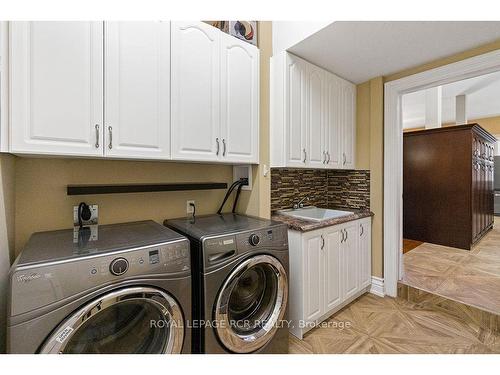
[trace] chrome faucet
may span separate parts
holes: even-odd
[[[295,203],[293,206],[294,210],[295,209],[303,208],[304,206],[303,201],[305,200],[309,201],[310,200],[309,196],[306,196],[304,197],[297,202],[299,203]]]

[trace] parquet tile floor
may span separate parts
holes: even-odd
[[[470,251],[426,243],[415,248],[403,255],[403,268],[402,283],[425,291],[496,314],[500,316],[500,218],[496,217],[493,229]]]
[[[327,322],[333,323],[326,327],[318,327],[308,332],[302,341],[290,334],[290,343],[289,352],[293,354],[311,354],[315,353],[330,354],[352,353],[367,354],[372,353],[389,354],[404,353],[408,354],[431,353],[449,354],[454,353],[500,353],[500,335],[495,334],[472,323],[468,323],[447,313],[422,307],[402,299],[396,299],[388,297],[381,298],[371,294],[365,294],[349,305],[335,314]]]

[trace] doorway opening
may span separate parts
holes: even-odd
[[[495,189],[500,190],[500,178],[494,183],[495,168],[500,175],[500,161],[495,165],[495,146],[498,139],[493,135],[500,130],[500,72],[494,72],[402,95],[403,152],[403,231],[400,284],[500,315],[500,228],[494,225],[494,203]]]
[[[403,96],[416,92],[450,84],[500,71],[500,50],[489,53],[406,77],[385,84],[384,117],[384,269],[385,289],[386,295],[397,296],[398,282],[404,274],[403,263],[403,122]],[[410,254],[423,244],[414,243],[406,248],[412,247],[406,254]]]

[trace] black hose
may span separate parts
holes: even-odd
[[[229,188],[218,211],[217,210],[217,214],[221,214],[223,208],[228,198],[236,186],[237,185],[240,183],[240,180],[234,182],[233,183]]]
[[[230,195],[234,189],[238,186],[238,189],[234,204],[233,205],[233,211],[234,213],[235,209],[239,196],[241,188],[244,185],[248,185],[248,179],[244,178],[241,179],[236,181],[229,187],[229,188],[221,205],[217,213],[218,214],[220,215],[225,204]]]
[[[232,213],[234,213],[237,205],[240,193],[242,188],[244,184],[244,182],[243,182],[239,184],[235,198],[234,202],[233,203]]]

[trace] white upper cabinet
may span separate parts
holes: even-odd
[[[354,169],[355,165],[355,152],[356,130],[355,114],[356,108],[356,87],[349,83],[343,82],[342,89],[342,107],[343,109],[342,114],[342,132],[343,168],[348,169]]]
[[[41,21],[39,22],[11,22],[10,27],[10,151],[16,153],[103,156],[103,22],[53,22]]]
[[[325,145],[327,156],[326,166],[330,169],[338,169],[342,168],[342,137],[341,104],[341,86],[339,80],[336,76],[329,74],[325,74],[325,134]]]
[[[307,106],[306,85],[306,62],[292,55],[287,54],[286,64],[285,91],[285,122],[286,126],[285,135],[286,139],[285,144],[285,154],[286,166],[293,167],[305,167],[307,160],[306,142],[307,130],[307,119],[306,110]]]
[[[307,124],[306,126],[307,130],[307,155],[306,166],[313,168],[317,167],[320,168],[324,166],[327,160],[326,151],[324,145],[324,117],[325,113],[324,104],[324,94],[323,90],[324,82],[324,75],[322,70],[309,63],[306,68],[307,106],[306,104]]]
[[[284,51],[283,55],[272,57],[272,69],[271,132],[271,167],[287,167],[349,169],[355,169],[355,133],[356,85],[291,54]]]
[[[10,103],[10,111],[2,111],[1,150],[15,153],[159,160],[175,160],[234,164],[238,163],[255,164],[259,162],[259,81],[260,55],[257,47],[224,33],[220,30],[202,22],[10,22],[10,29],[1,23],[2,39],[5,31],[9,31],[9,59],[2,58],[2,74],[6,70],[5,61],[10,65],[10,80],[2,79],[2,87],[10,86],[9,99],[2,91],[1,104]],[[0,53],[5,53],[2,42]]]
[[[259,114],[259,51],[257,47],[222,32],[221,37],[221,123],[222,157],[224,161],[233,162],[249,163],[258,162]]]
[[[170,159],[170,22],[105,22],[105,127],[103,131],[105,136],[105,155],[116,157],[154,159]]]
[[[172,112],[171,116],[172,138],[172,156],[174,160],[217,160],[222,152],[222,140],[219,134],[220,130],[220,30],[201,22],[172,22],[172,57],[171,78]]]

